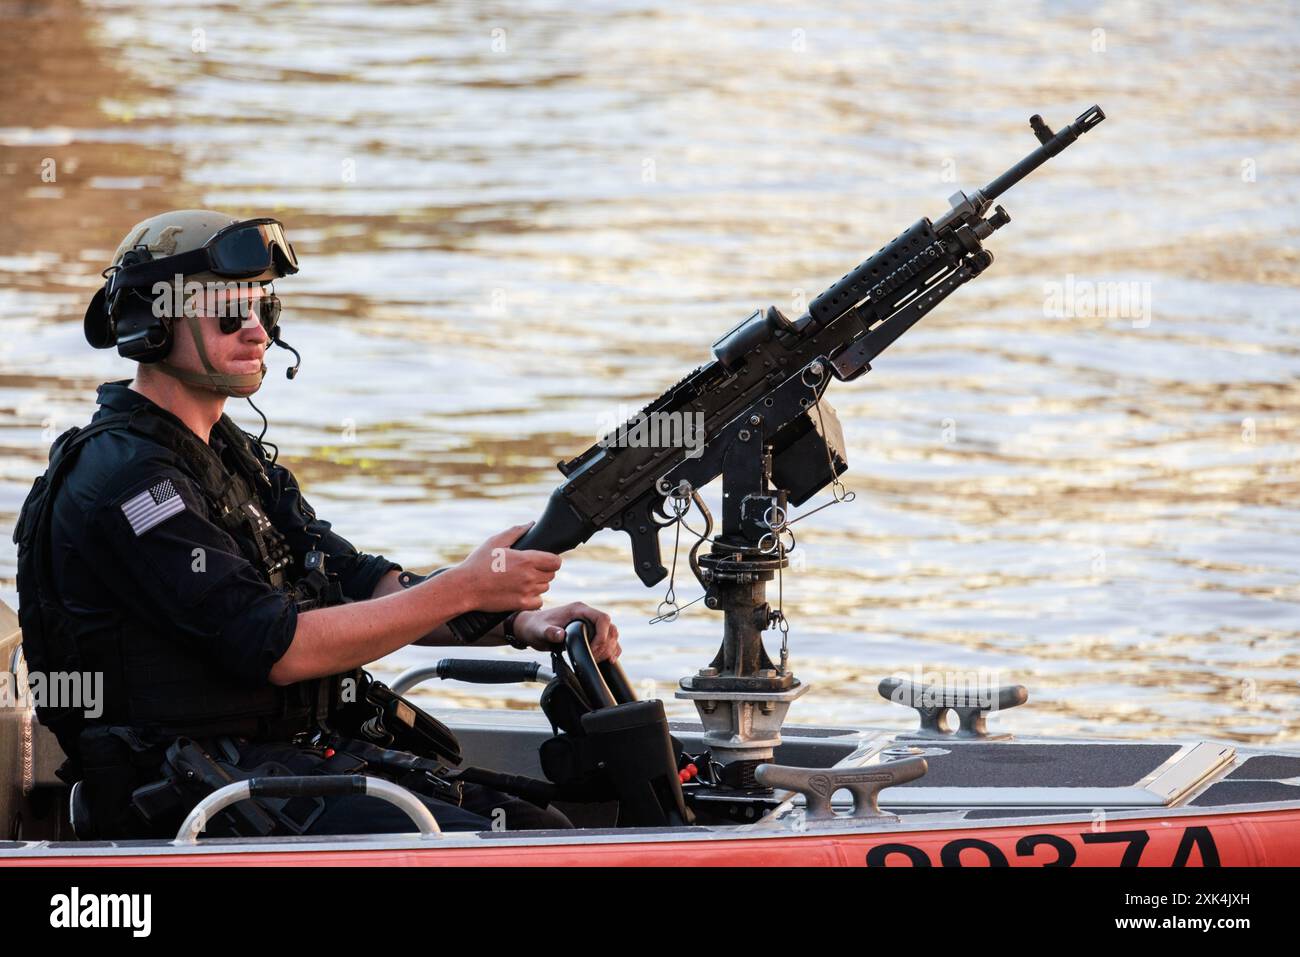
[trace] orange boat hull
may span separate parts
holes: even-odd
[[[417,848],[367,849],[321,849],[188,853],[169,848],[161,853],[104,856],[56,855],[9,859],[5,864],[33,866],[331,866],[766,866],[1133,866],[1156,867],[1211,866],[1300,866],[1300,808],[1269,811],[1113,820],[1103,827],[1081,822],[858,834],[643,842],[439,847],[437,843]]]

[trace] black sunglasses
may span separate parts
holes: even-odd
[[[240,299],[229,305],[235,306],[231,315],[229,311],[219,318],[220,330],[226,334],[232,334],[240,328],[250,313],[256,316],[272,340],[279,336],[278,321],[281,311],[281,302],[275,294],[269,293],[254,300]]]

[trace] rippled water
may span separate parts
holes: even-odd
[[[281,285],[287,338],[306,356],[301,376],[288,384],[280,352],[262,394],[276,440],[320,513],[360,546],[420,569],[457,560],[491,533],[536,516],[559,476],[553,464],[590,446],[606,418],[646,402],[706,358],[711,341],[756,307],[774,302],[791,311],[920,215],[938,217],[953,189],[979,187],[1035,146],[1025,119],[1038,111],[1055,127],[1098,101],[1108,121],[1003,199],[1014,221],[989,242],[999,262],[916,327],[862,379],[830,389],[849,443],[851,502],[801,524],[802,565],[784,579],[792,662],[815,690],[795,704],[789,720],[906,724],[909,716],[875,696],[875,681],[895,671],[992,671],[1030,687],[1031,704],[996,721],[1022,731],[1194,734],[1245,741],[1300,740],[1300,570],[1297,566],[1300,332],[1300,83],[1295,5],[1058,3],[990,9],[984,4],[740,4],[665,11],[637,0],[581,5],[290,3],[60,3],[0,3],[0,199],[0,524],[10,524],[54,434],[90,416],[96,383],[130,375],[129,362],[85,347],[79,318],[113,247],[133,222],[169,207],[202,206],[284,218],[304,265]],[[663,593],[634,579],[624,536],[606,532],[569,556],[552,595],[609,608],[621,626],[626,670],[661,694],[713,655],[721,622],[696,604],[676,624],[646,624]],[[435,702],[532,707],[531,689],[430,688]],[[1135,295],[1098,309],[1083,297],[1111,282]],[[378,665],[385,673],[444,653],[411,648]],[[0,591],[13,603],[13,553],[5,538]],[[230,403],[237,420],[255,422],[245,403]]]

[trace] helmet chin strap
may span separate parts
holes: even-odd
[[[205,368],[206,373],[199,373],[177,367],[164,359],[155,365],[160,371],[187,384],[231,397],[241,398],[250,396],[258,390],[268,369],[263,362],[260,372],[235,375],[220,373],[214,367],[207,353],[198,317],[186,314],[185,319],[199,357]]]

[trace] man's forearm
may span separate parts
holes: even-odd
[[[300,613],[290,646],[269,672],[271,682],[278,685],[339,673],[368,663],[425,637],[446,631],[446,622],[473,609],[466,601],[467,590],[455,571],[450,571],[406,590],[396,582],[397,572],[390,572],[395,590],[385,589],[381,597]]]
[[[426,646],[463,646],[445,623],[424,634],[413,643]],[[376,585],[372,598],[379,598],[405,590],[399,582],[400,573],[393,570],[385,574]],[[502,626],[498,625],[480,640],[475,642],[475,646],[492,646],[506,644]]]

